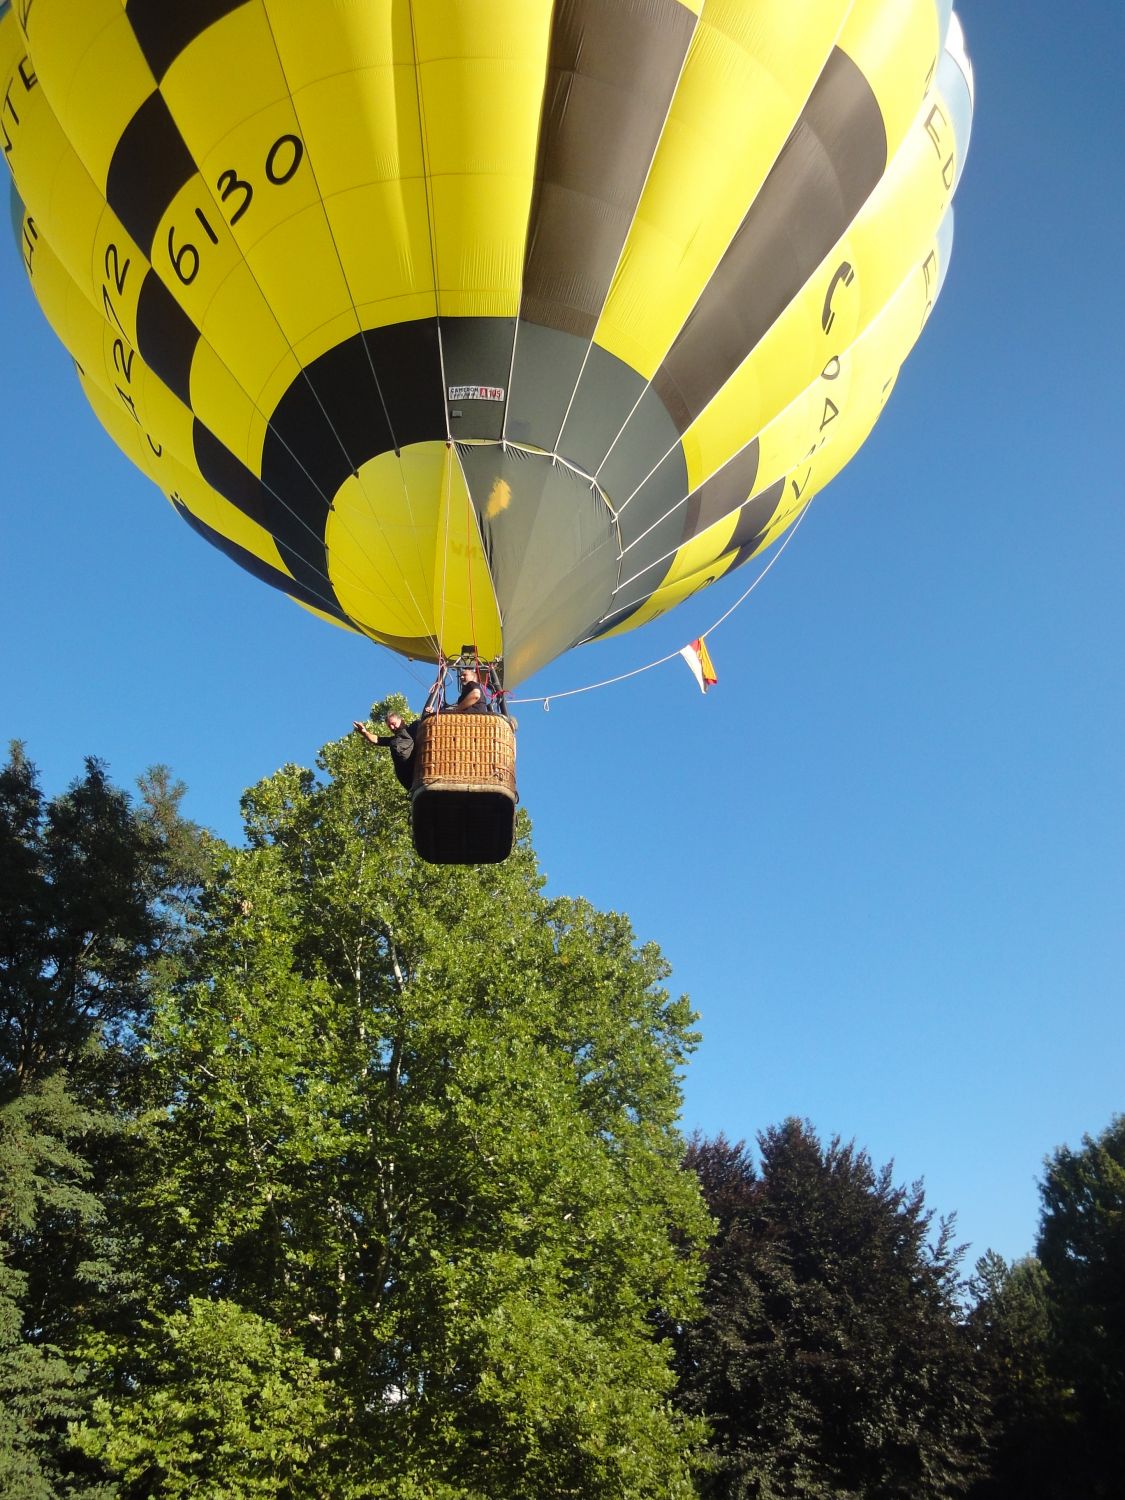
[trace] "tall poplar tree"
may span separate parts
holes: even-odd
[[[516,853],[502,866],[441,869],[418,862],[409,843],[406,803],[384,756],[353,736],[324,747],[318,773],[287,766],[245,795],[246,848],[217,851],[190,962],[158,1001],[150,1046],[156,1089],[147,1157],[129,1208],[154,1294],[138,1328],[100,1352],[105,1396],[82,1441],[141,1494],[223,1493],[442,1500],[688,1496],[695,1425],[672,1410],[669,1350],[657,1330],[691,1315],[697,1276],[693,1252],[708,1230],[695,1178],[681,1166],[679,1071],[695,1041],[689,1005],[662,988],[669,969],[653,945],[638,946],[626,918],[572,899],[546,899],[524,822]]]

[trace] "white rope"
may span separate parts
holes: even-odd
[[[679,657],[682,651],[675,650],[643,666],[611,678],[577,688],[540,697],[512,698],[507,701],[513,704],[543,704],[545,712],[550,712],[550,702],[556,698],[566,698],[582,694],[619,683],[644,673]],[[801,511],[782,544],[744,592],[718,619],[695,639],[704,640],[722,625],[754,591],[783,554],[795,536],[813,503],[811,499]]]

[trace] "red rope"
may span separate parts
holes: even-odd
[[[472,574],[472,543],[471,530],[472,508],[471,501],[467,500],[466,505],[466,542],[468,589],[470,613],[470,624],[473,637],[474,660],[476,665],[479,678],[479,660],[476,643],[477,639]]]

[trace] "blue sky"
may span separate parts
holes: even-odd
[[[639,937],[659,941],[701,1014],[704,1040],[686,1078],[685,1126],[744,1138],[792,1113],[859,1143],[904,1180],[924,1178],[931,1207],[958,1214],[961,1239],[1015,1257],[1033,1247],[1043,1155],[1125,1110],[1125,587],[1125,497],[1113,452],[1125,389],[1120,145],[1125,107],[1116,74],[1125,31],[1119,0],[1018,8],[967,0],[960,6],[978,83],[974,137],[957,200],[956,251],[941,302],[867,447],[812,511],[776,568],[711,642],[721,682],[704,700],[678,661],[605,691],[521,709],[520,781],[550,889],[630,913]],[[162,760],[189,784],[189,815],[235,838],[241,789],[286,761],[306,762],[375,698],[396,689],[419,701],[425,673],[313,620],[198,541],[103,436],[28,291],[12,243],[0,248],[3,545],[0,549],[0,736],[24,738],[50,792],[63,788],[89,752],[104,757],[121,784]],[[552,694],[644,664],[706,629],[751,580],[747,569],[642,633],[570,655],[526,688]]]

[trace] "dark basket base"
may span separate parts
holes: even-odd
[[[415,792],[412,804],[412,831],[415,850],[422,859],[435,864],[478,864],[503,862],[514,848],[515,823],[515,803],[507,792],[491,790],[444,790],[423,788]]]

